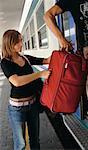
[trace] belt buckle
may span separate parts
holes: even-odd
[[[33,102],[33,99],[29,101],[29,105],[33,104],[34,100]]]
[[[29,105],[33,104],[34,103],[34,99],[33,99],[29,101]]]
[[[31,101],[23,102],[23,106],[30,105],[34,103],[35,102],[35,98],[33,99],[29,100]]]
[[[27,102],[23,102],[23,106],[29,105],[33,103],[34,102],[29,101]]]
[[[23,102],[23,106],[29,105],[29,102]]]

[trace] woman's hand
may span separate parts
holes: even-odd
[[[15,86],[17,87],[25,85],[39,78],[49,79],[48,78],[51,72],[52,71],[47,70],[43,70],[45,71],[41,71],[30,74],[19,76],[15,74],[9,77],[9,81]]]
[[[44,59],[43,62],[43,64],[49,64],[50,62],[51,56],[49,56],[49,57]]]
[[[48,79],[49,75],[50,77],[51,71],[49,70],[43,70],[45,71],[41,71],[41,77],[45,79]]]

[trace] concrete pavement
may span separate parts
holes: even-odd
[[[9,84],[7,80],[1,71],[0,69],[0,150],[12,150],[13,148],[12,133],[11,129],[8,122],[8,117],[7,113],[8,115],[7,111],[8,101],[10,88]]]

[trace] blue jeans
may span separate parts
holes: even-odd
[[[25,123],[27,122],[28,131],[29,137],[29,141],[31,150],[38,150],[40,149],[39,138],[39,116],[38,107],[36,102],[33,102],[35,103],[25,106],[20,106],[18,107],[9,105],[8,108],[9,118],[13,133],[14,149],[15,150],[25,150]]]

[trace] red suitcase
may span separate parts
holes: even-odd
[[[40,100],[41,104],[48,107],[51,111],[56,112],[71,113],[75,112],[81,97],[82,93],[83,93],[86,82],[87,70],[87,64],[85,59],[80,55],[75,54],[71,54],[65,51],[53,51],[49,67],[52,71],[50,76],[48,80],[45,80],[41,96]]]

